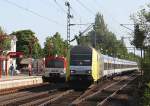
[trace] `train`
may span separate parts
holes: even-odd
[[[73,83],[71,82],[76,82],[78,83],[83,81],[93,83],[93,82],[97,82],[102,79],[108,77],[124,73],[128,72],[132,72],[133,71],[138,70],[138,63],[133,61],[125,60],[112,57],[105,55],[102,54],[92,47],[88,46],[84,46],[79,45],[72,47],[70,51],[70,70],[66,72],[67,81]]]
[[[67,80],[66,79],[66,73],[67,61],[65,57],[61,56],[49,56],[45,58],[45,65],[44,74],[42,75],[43,79],[49,81],[54,81],[52,82],[56,81],[60,81],[58,80],[63,81]]]

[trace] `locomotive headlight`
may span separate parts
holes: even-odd
[[[75,70],[71,70],[71,73],[75,73],[76,71]]]
[[[91,70],[87,70],[87,73],[90,74],[91,74]]]

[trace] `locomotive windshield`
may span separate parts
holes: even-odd
[[[49,68],[64,68],[64,62],[61,60],[50,60],[48,61],[47,62],[46,67]]]
[[[92,59],[92,55],[90,54],[71,54],[70,63],[70,65],[79,66],[90,66],[92,64],[91,59]]]

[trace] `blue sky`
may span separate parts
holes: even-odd
[[[0,0],[0,26],[4,29],[6,33],[10,33],[14,31],[26,29],[30,29],[34,31],[39,40],[42,47],[46,37],[48,36],[52,36],[56,32],[60,32],[64,40],[65,38],[66,40],[66,13],[65,13],[67,9],[65,5],[65,0],[56,0],[57,4],[56,5],[55,0]],[[71,8],[72,6],[71,12],[74,16],[74,18],[70,21],[73,23],[90,23],[94,22],[95,15],[98,11],[99,12],[104,16],[105,21],[107,24],[109,29],[116,34],[118,39],[120,39],[120,36],[129,36],[128,33],[130,31],[120,26],[119,24],[125,24],[132,23],[129,16],[137,11],[145,5],[149,3],[150,3],[149,0],[83,0],[70,0]],[[71,37],[72,39],[75,34],[78,34],[79,30],[83,31],[87,26],[72,26],[71,29]],[[18,7],[17,8],[18,5],[24,8],[32,11],[36,13],[41,16],[39,16],[35,15],[29,12]],[[7,2],[9,1],[15,3],[15,5],[10,3]],[[132,28],[134,27],[130,26],[128,27]],[[82,6],[81,3],[80,2],[82,2]],[[85,7],[83,7],[84,4]],[[129,44],[126,45],[129,46]]]

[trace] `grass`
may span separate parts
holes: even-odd
[[[143,106],[150,106],[150,81],[147,85],[147,86],[144,91],[143,102]]]

